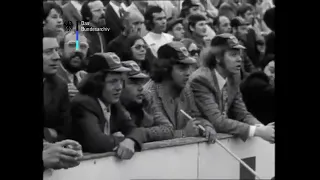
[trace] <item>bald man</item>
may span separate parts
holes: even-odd
[[[125,46],[126,45],[125,42],[128,36],[135,35],[140,35],[141,37],[141,32],[142,26],[144,22],[144,18],[141,14],[135,13],[125,12],[123,21],[123,25],[125,28],[123,32],[117,37],[113,40],[107,45],[107,52],[112,52],[116,53],[122,60],[121,53],[122,55],[122,50],[126,49]]]

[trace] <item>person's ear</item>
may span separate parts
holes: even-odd
[[[195,28],[190,25],[189,24],[189,28],[191,32],[195,31]]]

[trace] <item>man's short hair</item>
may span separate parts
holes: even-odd
[[[84,2],[82,6],[81,11],[82,20],[85,21],[90,21],[92,18],[92,14],[90,8],[88,4],[95,1],[99,1],[97,0],[88,0]]]
[[[190,30],[190,26],[193,27],[195,27],[196,23],[200,21],[205,21],[207,20],[206,17],[200,14],[192,14],[194,15],[190,15],[188,18],[188,31],[192,33],[191,28]]]
[[[253,11],[254,9],[254,7],[250,4],[246,3],[242,5],[238,8],[237,15],[238,16],[244,17],[245,13],[248,11]]]
[[[63,11],[61,7],[55,3],[53,2],[43,2],[43,12],[42,17],[43,21],[45,21],[50,13],[51,10],[54,9],[60,14],[63,15]]]
[[[147,10],[144,16],[145,20],[145,25],[147,30],[150,31],[154,28],[153,17],[154,19],[153,13],[159,13],[163,12],[163,9],[161,7],[157,6],[149,6],[147,9]]]

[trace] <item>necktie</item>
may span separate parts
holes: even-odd
[[[227,115],[228,105],[228,94],[227,87],[227,83],[225,83],[224,88],[223,86],[221,93],[222,91],[222,109],[223,107],[222,111],[224,115]]]
[[[119,9],[119,13],[121,19],[122,18],[125,12],[125,11],[120,5]]]
[[[75,86],[76,88],[78,84],[78,79],[74,73],[73,78],[73,82]]]
[[[103,108],[103,112],[106,120],[104,129],[104,133],[107,135],[110,135],[110,118],[111,114],[110,109],[106,107],[107,108]]]

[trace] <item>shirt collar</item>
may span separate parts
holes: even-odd
[[[77,1],[72,0],[70,1],[73,6],[80,12],[82,7],[82,5]]]
[[[98,97],[98,101],[102,110],[105,111],[110,112],[110,106],[107,107]]]
[[[223,90],[222,89],[226,83],[227,82],[227,78],[223,78],[216,70],[217,69],[214,69],[216,77],[217,77],[218,84],[219,86],[219,90]]]
[[[109,2],[111,3],[109,3],[119,17],[120,17],[120,15],[119,11],[120,7],[115,4],[111,1]]]

